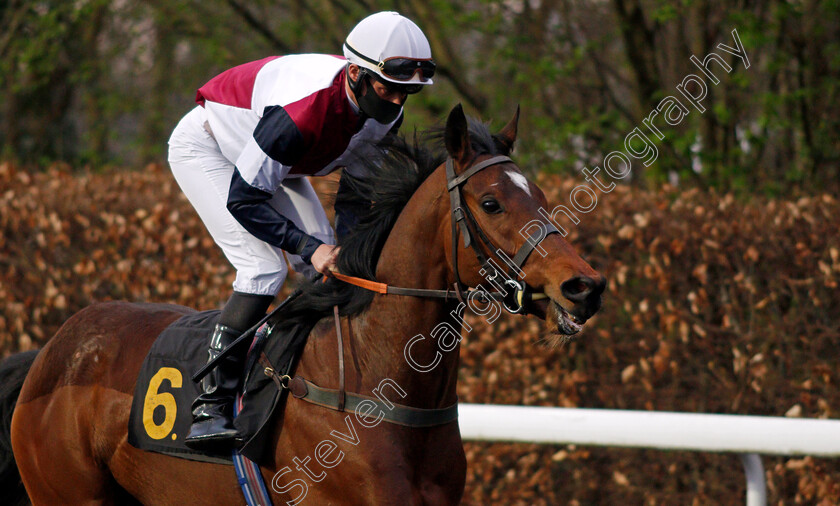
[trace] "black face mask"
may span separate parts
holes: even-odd
[[[368,116],[383,124],[387,124],[393,122],[398,116],[403,106],[381,99],[373,88],[372,83],[365,72],[361,72],[357,82],[351,81],[351,89],[354,93],[357,99],[361,111]],[[364,94],[361,94],[362,82],[363,78],[367,80],[367,85]]]

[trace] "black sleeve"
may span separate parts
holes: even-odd
[[[271,158],[289,167],[299,160],[306,149],[302,133],[283,107],[274,105],[266,107],[261,118],[254,131],[254,138],[261,149]]]
[[[268,203],[273,196],[268,192],[254,187],[247,183],[241,176],[238,169],[234,169],[227,202],[227,208],[237,221],[249,232],[256,237],[270,244],[290,253],[300,255],[305,262],[310,263],[312,255],[323,242],[318,239],[307,234],[298,228],[292,221],[281,214]]]

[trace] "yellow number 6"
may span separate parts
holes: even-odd
[[[174,396],[167,392],[158,392],[163,380],[168,380],[173,388],[182,388],[182,374],[178,369],[169,367],[162,367],[150,380],[144,401],[143,422],[146,432],[152,439],[159,440],[167,436],[173,429],[177,413],[177,406]],[[154,422],[154,411],[157,406],[163,406],[165,411],[165,420],[159,425]]]

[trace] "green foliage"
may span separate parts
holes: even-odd
[[[462,102],[469,112],[502,124],[519,104],[523,113],[517,155],[525,165],[541,170],[569,173],[623,147],[624,137],[645,119],[664,96],[678,96],[675,86],[689,73],[700,73],[688,58],[718,52],[734,69],[728,74],[717,69],[721,84],[709,86],[704,115],[695,110],[677,127],[658,123],[666,139],[655,139],[660,158],[646,169],[635,163],[632,182],[657,184],[676,174],[682,183],[754,191],[766,186],[770,192],[834,184],[838,180],[840,109],[840,2],[836,0],[805,2],[770,1],[741,7],[719,0],[672,0],[600,2],[482,0],[469,4],[447,0],[364,3],[333,0],[294,2],[287,0],[131,1],[85,0],[77,2],[46,0],[38,2],[0,1],[0,152],[2,156],[43,163],[58,159],[92,164],[115,163],[137,164],[163,159],[168,133],[191,106],[194,90],[215,74],[231,66],[272,54],[299,52],[340,53],[344,34],[360,19],[374,10],[396,9],[415,20],[427,34],[440,69],[434,88],[408,100],[406,130],[438,123],[455,103]],[[736,29],[750,59],[751,68],[716,47],[721,43],[733,46],[731,31]],[[691,168],[693,156],[703,163],[699,174]]]

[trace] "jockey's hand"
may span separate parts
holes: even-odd
[[[340,248],[334,245],[322,244],[316,249],[311,258],[312,264],[316,271],[320,273],[328,276],[330,269],[335,267],[336,259]]]

